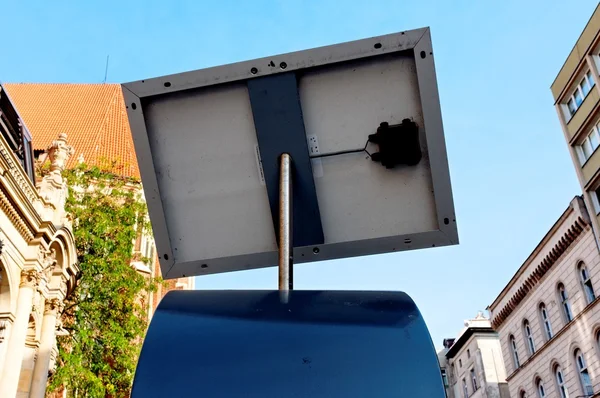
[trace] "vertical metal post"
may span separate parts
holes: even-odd
[[[293,231],[292,227],[293,223],[292,216],[293,207],[292,198],[292,160],[289,154],[285,153],[280,156],[280,173],[279,196],[279,290],[285,292],[293,289]]]

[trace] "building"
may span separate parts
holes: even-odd
[[[489,308],[493,327],[499,334],[511,397],[556,397],[561,398],[591,396],[600,396],[600,305],[597,296],[600,292],[600,256],[593,232],[591,221],[583,199],[577,195],[571,202],[568,207],[517,271]]]
[[[552,95],[555,101],[555,106],[583,193],[583,197],[591,217],[591,224],[594,231],[597,243],[600,244],[600,185],[600,151],[596,151],[600,144],[600,87],[599,80],[600,58],[600,4],[590,19],[551,86]]]
[[[67,161],[66,167],[71,168],[82,162],[91,165],[101,167],[117,175],[139,179],[140,175],[131,132],[120,85],[116,84],[6,84],[7,89],[28,126],[33,137],[33,147],[36,157],[43,160],[43,151],[58,132],[68,133],[70,143],[76,148],[74,155]],[[140,234],[135,244],[134,265],[140,272],[155,276],[161,275],[153,238],[148,234]],[[166,287],[161,286],[149,299],[149,314],[150,318],[161,298],[171,289],[194,289],[194,277],[166,281]],[[153,258],[153,263],[149,266],[135,259],[142,257]],[[140,183],[139,188],[143,195]]]
[[[0,397],[44,397],[48,375],[53,369],[57,353],[56,336],[62,332],[59,320],[64,300],[74,290],[78,272],[76,251],[71,222],[64,208],[67,188],[61,173],[73,150],[67,143],[66,136],[57,134],[45,144],[51,165],[50,173],[36,184],[31,136],[27,127],[4,88],[0,84]]]
[[[444,349],[437,354],[448,398],[509,398],[508,389],[506,382],[506,374],[502,358],[500,343],[497,333],[492,329],[490,320],[480,313],[473,319],[465,321],[464,328],[455,339],[444,339]]]

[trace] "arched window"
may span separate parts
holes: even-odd
[[[584,357],[582,352],[579,349],[575,351],[575,360],[582,388],[583,393],[586,395],[593,395],[594,393],[592,384]]]
[[[546,394],[543,383],[541,379],[538,379],[536,383],[536,387],[537,393],[539,398],[546,398]]]
[[[585,295],[587,303],[589,304],[594,301],[596,297],[594,291],[591,279],[587,268],[583,262],[580,264],[578,269],[583,288]]]
[[[562,283],[558,285],[558,291],[564,315],[567,323],[571,321],[573,319],[570,304],[568,299],[568,295],[565,288],[563,284]]]
[[[527,319],[526,318],[523,322],[523,328],[528,348],[530,355],[531,355],[535,353],[535,345],[531,328],[529,323]]]
[[[464,398],[468,398],[469,397],[468,392],[467,382],[465,378],[462,379],[463,390]]]
[[[560,395],[560,398],[569,398],[567,387],[565,381],[561,367],[557,364],[554,371],[558,390]]]
[[[527,398],[527,396],[526,392],[522,390],[519,395],[519,398]]]
[[[510,348],[512,352],[514,367],[516,369],[520,367],[520,364],[518,352],[516,344],[516,341],[513,335],[510,335],[509,340]]]
[[[542,321],[543,329],[547,340],[550,340],[552,338],[553,334],[549,316],[548,311],[544,303],[541,303],[539,306],[540,317]]]

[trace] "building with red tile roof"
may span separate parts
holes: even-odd
[[[82,161],[89,165],[107,167],[116,174],[128,177],[140,177],[133,141],[120,85],[116,84],[53,84],[19,83],[3,85],[19,111],[33,137],[33,150],[44,150],[49,146],[59,133],[66,133],[70,143],[76,150],[66,167],[72,167]]]

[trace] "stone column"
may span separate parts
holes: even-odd
[[[39,283],[40,277],[40,272],[32,269],[21,272],[21,281],[18,293],[16,314],[9,339],[3,371],[0,381],[0,397],[14,397],[17,392],[22,363],[29,320],[31,315],[34,293]]]
[[[45,398],[45,393],[52,350],[54,346],[56,337],[55,333],[56,331],[57,316],[61,310],[62,302],[57,298],[46,300],[41,332],[40,345],[37,358],[35,365],[29,398]]]
[[[13,319],[11,319],[7,318],[0,318],[0,375],[2,375],[2,370],[4,365],[8,343],[8,337],[10,336],[10,332],[12,325]]]

